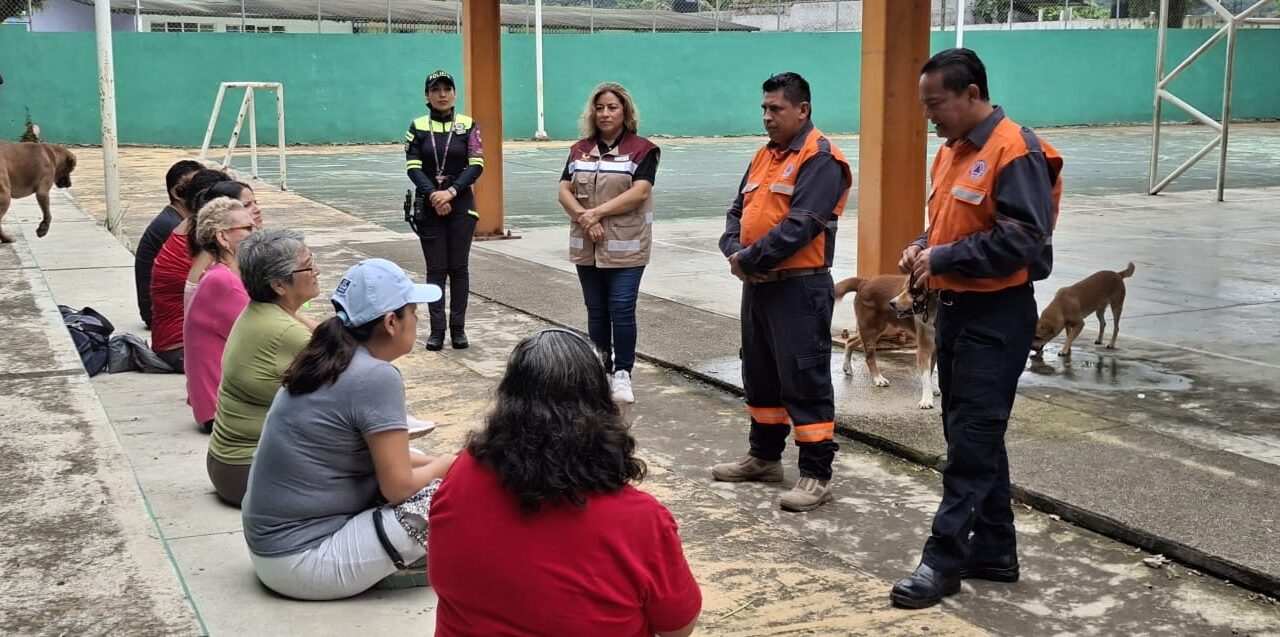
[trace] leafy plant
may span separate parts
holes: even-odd
[[[24,2],[10,1],[0,1],[0,22],[8,19],[25,15],[28,3]],[[42,6],[44,0],[31,0],[30,5],[33,10],[39,10]]]

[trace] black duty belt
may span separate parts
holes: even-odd
[[[762,282],[772,282],[805,276],[824,274],[829,273],[830,269],[825,266],[820,268],[802,268],[778,270],[764,273]]]

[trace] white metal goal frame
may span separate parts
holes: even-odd
[[[229,167],[247,116],[249,124],[249,131],[251,162],[251,177],[259,179],[257,132],[255,106],[255,90],[268,90],[274,93],[276,106],[277,144],[279,171],[279,186],[282,191],[287,190],[285,146],[285,97],[283,84],[278,82],[221,82],[203,141],[199,158],[203,162],[207,157],[217,121],[228,89],[244,89],[245,91],[222,165],[223,169]]]
[[[1235,64],[1235,55],[1238,29],[1244,24],[1280,24],[1280,18],[1253,17],[1258,12],[1274,0],[1259,0],[1237,15],[1225,8],[1219,0],[1200,0],[1226,23],[1166,75],[1164,70],[1167,50],[1168,23],[1170,6],[1169,0],[1161,0],[1157,50],[1157,69],[1155,85],[1152,152],[1150,160],[1148,194],[1156,195],[1217,147],[1219,151],[1216,184],[1216,201],[1223,201],[1224,194]],[[1227,39],[1222,100],[1221,121],[1216,120],[1169,91],[1169,85],[1184,71],[1223,38]],[[1162,129],[1162,106],[1166,101],[1182,110],[1217,133],[1216,137],[1165,177],[1159,180],[1159,151]]]

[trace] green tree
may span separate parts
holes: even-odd
[[[22,16],[26,13],[27,3],[10,0],[0,0],[0,22],[12,18]],[[31,0],[30,5],[34,11],[41,8],[44,0]]]

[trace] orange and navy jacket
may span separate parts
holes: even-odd
[[[852,180],[850,168],[842,152],[809,122],[798,132],[789,145],[783,147],[771,142],[758,150],[741,182],[738,195],[728,211],[725,231],[719,242],[722,253],[727,257],[737,254],[740,266],[747,274],[779,270],[830,267],[833,261],[838,218],[843,212]]]
[[[929,226],[914,244],[930,248],[931,288],[963,292],[991,292],[1046,278],[1052,270],[1052,234],[1056,225],[1062,188],[1061,175],[1063,160],[1057,150],[1030,130],[1008,119],[999,105],[992,114],[964,138],[947,141],[937,152],[931,170],[932,188],[928,198]]]

